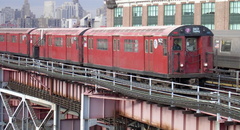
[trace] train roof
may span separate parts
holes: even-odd
[[[113,35],[120,36],[165,36],[178,35],[178,36],[182,35],[186,36],[187,35],[191,36],[192,35],[213,35],[213,33],[207,28],[203,26],[199,25],[174,25],[172,26],[150,26],[132,27],[120,27],[94,28],[90,29],[84,33],[84,35],[95,36],[109,36]]]
[[[13,33],[18,34],[20,33],[25,34],[29,33],[35,28],[0,28],[0,33],[8,33],[15,34]]]
[[[46,35],[81,35],[89,28],[40,28],[36,29],[29,34],[35,34],[40,35],[43,29],[43,33]]]
[[[215,36],[226,37],[239,37],[240,31],[240,30],[212,30],[212,32],[213,32]]]

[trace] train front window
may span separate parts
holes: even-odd
[[[197,39],[195,38],[187,38],[186,41],[186,51],[196,51],[197,49]]]
[[[180,38],[175,38],[173,41],[173,48],[172,49],[176,51],[179,50],[183,49],[182,48],[182,39]]]

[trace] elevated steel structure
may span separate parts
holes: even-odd
[[[89,84],[93,85],[97,87],[103,86],[108,89],[117,92],[121,93],[127,96],[135,99],[142,100],[152,103],[169,106],[174,109],[177,108],[187,108],[196,111],[196,115],[200,115],[206,113],[213,113],[210,115],[215,115],[217,121],[221,120],[221,118],[225,118],[229,122],[239,122],[240,106],[239,94],[231,92],[212,89],[207,88],[203,87],[184,84],[143,77],[140,77],[119,73],[99,70],[72,65],[65,64],[56,62],[39,60],[22,57],[7,55],[3,53],[0,57],[0,64],[9,68],[21,70],[41,75],[42,74],[48,76],[57,78],[62,80],[74,82],[80,82],[84,84]],[[52,96],[46,93],[39,93],[35,94],[34,90],[26,85],[21,84],[14,82],[9,82],[8,86],[13,90],[47,100],[48,100],[60,106],[75,112],[78,113],[81,111],[79,102],[72,102],[67,104],[67,99]],[[96,123],[86,120],[84,124],[91,126],[91,123],[96,124]],[[196,88],[195,90],[187,89],[178,89],[182,86],[183,87]],[[144,81],[144,83],[140,83],[133,79]],[[61,105],[61,100],[63,102]],[[85,116],[87,119],[87,114]],[[10,113],[10,117],[12,116]],[[85,115],[79,114],[83,116]],[[20,86],[22,87],[15,87]]]
[[[9,118],[7,124],[1,124],[1,129],[6,129],[6,130],[11,128],[14,130],[27,130],[31,127],[32,129],[33,127],[37,130],[39,130],[45,127],[45,126],[51,117],[53,120],[53,125],[52,129],[54,130],[58,130],[60,125],[60,118],[59,120],[60,111],[59,106],[55,104],[48,101],[44,100],[31,96],[20,93],[13,91],[1,88],[0,89],[0,97],[6,112]],[[32,103],[37,104],[39,104],[49,109],[49,111],[43,120],[44,121],[39,120],[36,115],[32,106],[31,105]],[[9,104],[9,100],[14,97],[18,98],[20,102],[19,104],[14,111],[11,108]],[[22,113],[22,115],[19,114]],[[2,126],[6,125],[5,126],[5,127]]]

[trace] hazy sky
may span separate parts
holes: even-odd
[[[79,2],[83,8],[85,10],[92,13],[95,13],[95,10],[98,8],[102,7],[104,0],[79,0]],[[39,16],[43,15],[43,11],[44,1],[48,1],[46,0],[28,0],[30,4],[31,10],[31,11],[39,17]],[[4,7],[12,7],[14,9],[21,9],[23,5],[24,1],[25,0],[0,0],[0,10]],[[65,2],[69,2],[73,0],[55,0],[57,7],[61,5]]]

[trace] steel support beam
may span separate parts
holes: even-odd
[[[90,98],[87,96],[83,94],[82,93],[82,97],[81,100],[82,98],[81,104],[82,102],[81,109],[81,120],[80,118],[81,123],[80,130],[89,130],[90,124],[89,118],[90,102]]]
[[[27,130],[28,130],[28,122],[29,124],[28,120],[29,116],[28,118],[28,112],[27,108],[26,103],[23,103],[22,112],[22,129]]]
[[[48,121],[52,116],[54,112],[53,123],[53,130],[59,130],[60,128],[60,107],[57,105],[48,101],[44,100],[34,97],[26,95],[13,91],[1,88],[0,89],[1,102],[4,106],[6,111],[9,118],[9,120],[5,128],[6,129],[11,128],[14,130],[24,129],[25,130],[31,129],[33,128],[28,128],[29,126],[29,119],[31,119],[32,120],[34,129],[39,130],[43,128]],[[40,121],[37,117],[34,110],[31,105],[31,102],[45,107],[50,109],[50,110],[43,120],[44,121]],[[11,97],[12,96],[17,97],[21,100],[14,112],[12,110],[9,104],[9,100]],[[19,113],[21,113],[22,111],[22,117],[20,117],[20,118],[22,122],[19,125],[18,123],[20,122],[16,122],[16,118],[19,118]],[[10,98],[8,99],[6,95],[9,95]],[[1,126],[3,126],[3,123],[1,123]],[[1,130],[4,128],[2,127],[0,130]],[[27,116],[30,115],[30,117]],[[1,115],[3,114],[2,112]]]
[[[54,105],[54,120],[55,118],[53,126],[54,127],[53,130],[60,130],[60,106],[55,104]]]
[[[3,128],[5,124],[3,121],[3,104],[4,103],[0,102],[0,130],[3,130]],[[0,88],[3,88],[3,71],[1,67],[0,70]]]
[[[81,123],[80,130],[89,130],[90,128],[91,127],[97,125],[108,129],[109,130],[114,130],[114,126],[110,126],[103,124],[97,122],[97,119],[91,119],[90,114],[91,110],[90,112],[91,109],[90,102],[91,101],[89,96],[87,95],[82,94],[81,109],[81,117],[80,119]]]

